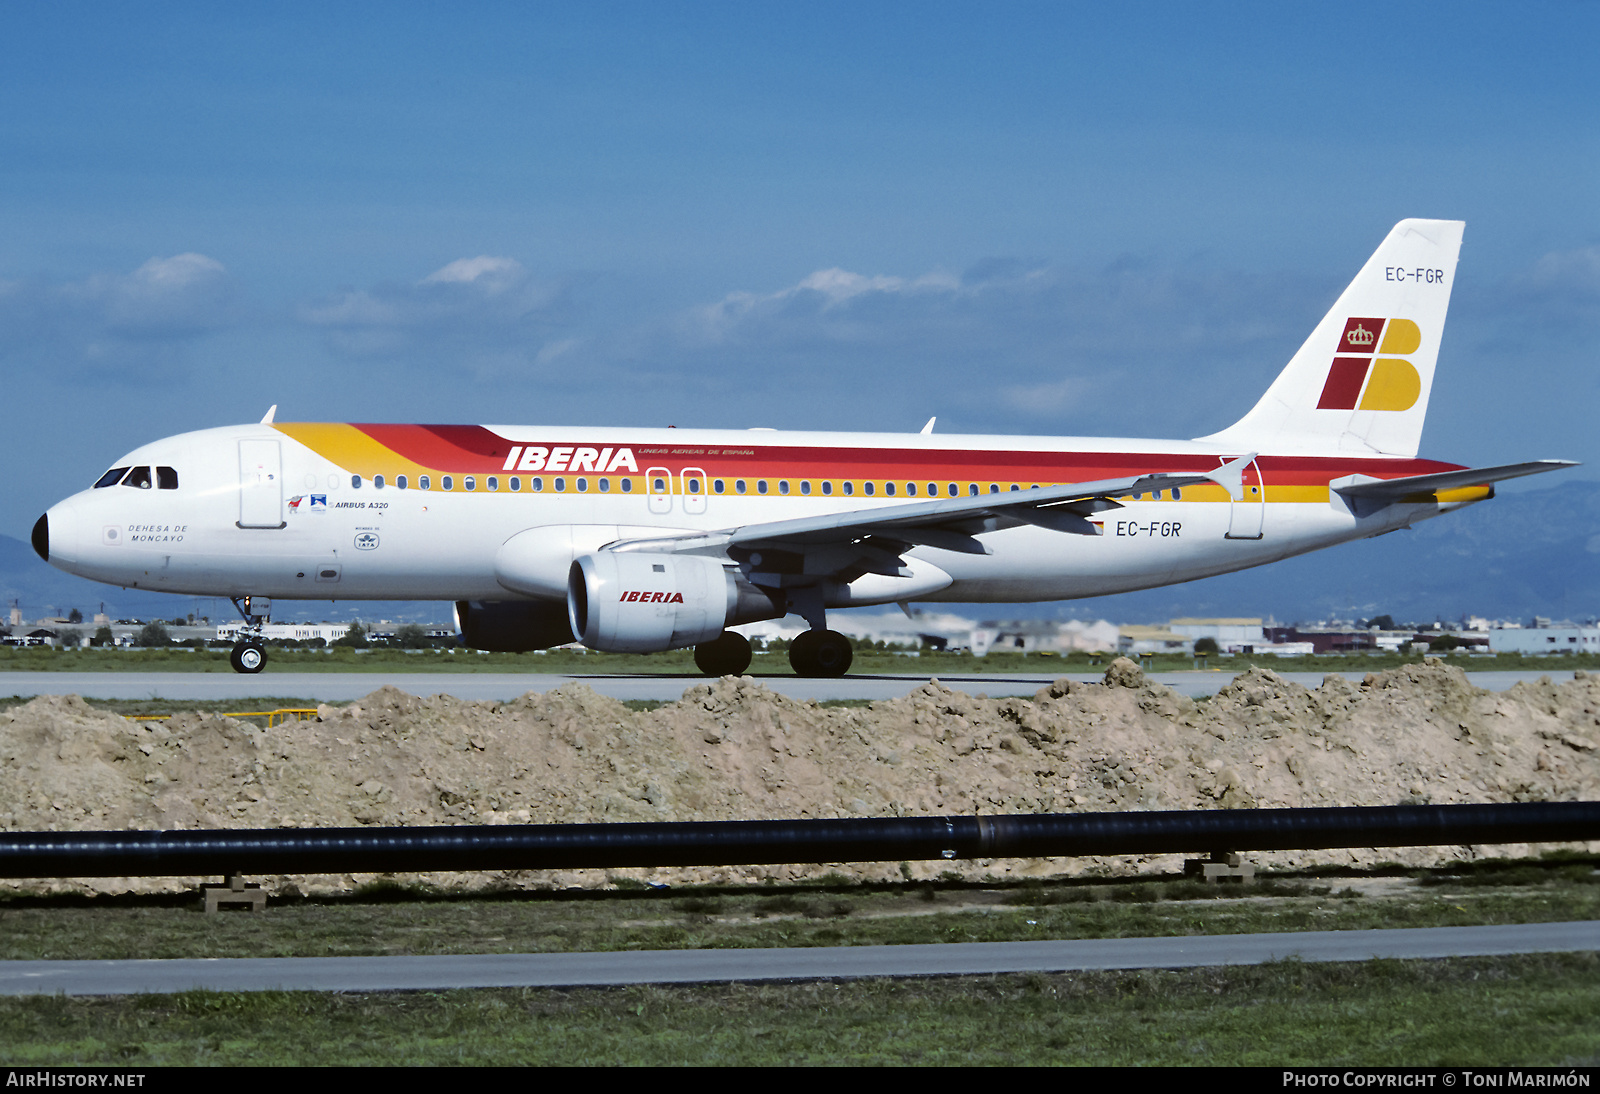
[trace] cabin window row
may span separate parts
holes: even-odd
[[[769,480],[733,479],[730,484],[733,495],[747,495],[753,490],[756,495],[766,495],[775,491],[780,497],[795,494],[802,496],[896,496],[937,498],[942,496],[957,497],[963,494],[963,484],[953,483],[945,484],[872,480],[775,480],[769,486]],[[713,494],[730,493],[729,480],[715,479],[712,483]],[[968,483],[964,485],[965,493],[974,496],[986,491],[980,483]],[[991,483],[987,488],[988,493],[1000,493],[1004,488],[1001,484]],[[1022,485],[1013,483],[1008,490],[1020,490]]]
[[[946,483],[943,488],[937,483],[922,484],[914,482],[870,481],[731,479],[731,491],[734,495],[837,496],[900,496],[937,498],[947,493],[949,497],[962,496],[964,484]],[[555,492],[613,492],[613,478],[604,476],[594,480],[584,476],[530,477],[513,476],[503,481],[508,491]],[[464,476],[442,475],[437,480],[438,489],[446,491],[463,490],[494,492],[501,491],[501,476]],[[966,483],[964,489],[968,496],[1022,490],[1022,485]],[[371,478],[373,488],[413,489],[411,478],[404,474],[391,477],[380,474]],[[668,480],[662,476],[649,481],[650,492],[658,494],[674,493]],[[685,479],[683,494],[698,495],[704,488],[698,478]],[[616,480],[615,490],[628,495],[634,492],[634,479],[623,477]],[[720,495],[730,493],[730,480],[712,479],[712,493]],[[416,476],[414,489],[433,490],[435,480],[429,475]],[[366,480],[357,474],[351,476],[351,488],[361,489]]]
[[[634,492],[634,479],[623,477],[619,479],[557,476],[553,478],[512,476],[504,479],[496,475],[485,476],[444,474],[437,477],[427,474],[416,476],[414,482],[410,476],[403,474],[390,477],[379,473],[370,479],[373,489],[407,489],[478,492],[500,492],[503,488],[511,492],[544,492],[548,489],[557,492],[590,492],[611,493],[614,489],[627,495]],[[351,476],[351,488],[360,490],[366,482],[358,473]]]
[[[1040,484],[960,483],[837,480],[741,479],[710,479],[711,492],[716,495],[838,496],[950,498],[1036,489]],[[503,487],[511,492],[635,493],[635,480],[630,477],[546,476],[521,477],[441,475],[437,480],[437,488],[444,491],[499,492]],[[402,474],[389,478],[381,474],[372,477],[373,488],[434,490],[434,476],[419,475],[413,484],[409,476]],[[654,477],[648,481],[649,492],[656,494],[674,493],[668,477]],[[700,479],[692,477],[683,480],[683,494],[700,495],[704,489]],[[365,480],[359,475],[351,475],[351,488],[361,489]],[[1171,489],[1172,500],[1181,500],[1181,489]],[[1152,493],[1152,500],[1164,500],[1163,490]],[[1133,500],[1142,500],[1143,494],[1132,496]]]

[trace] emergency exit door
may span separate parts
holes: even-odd
[[[684,512],[688,514],[702,514],[706,512],[706,476],[702,468],[683,468],[679,477],[683,501]]]

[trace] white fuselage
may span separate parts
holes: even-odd
[[[117,467],[172,469],[177,487],[118,484],[83,490],[48,511],[48,561],[64,570],[110,584],[176,593],[302,599],[560,600],[573,559],[613,541],[672,532],[715,530],[841,512],[940,498],[1107,477],[1106,469],[1177,472],[1211,469],[1243,453],[1196,441],[735,431],[431,426],[445,441],[419,427],[261,424],[203,430],[150,443],[121,458]],[[986,555],[919,546],[907,554],[927,568],[906,578],[875,576],[830,594],[829,606],[914,600],[1013,602],[1076,598],[1163,585],[1233,571],[1401,527],[1488,495],[1392,505],[1360,518],[1327,483],[1352,474],[1394,478],[1455,467],[1406,458],[1277,456],[1263,452],[1252,466],[1242,501],[1209,484],[1161,497],[1121,498],[1122,507],[1095,515],[1100,535],[1068,534],[1030,525],[985,533]]]

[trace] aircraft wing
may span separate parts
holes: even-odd
[[[743,526],[706,533],[622,541],[608,545],[607,550],[721,553],[752,567],[797,575],[832,576],[850,580],[866,572],[905,577],[908,571],[899,555],[914,546],[922,545],[969,554],[990,554],[990,548],[975,537],[982,533],[1030,524],[1069,534],[1099,535],[1102,528],[1086,518],[1096,513],[1122,507],[1114,498],[1205,483],[1219,483],[1234,497],[1243,497],[1242,476],[1254,452],[1205,473],[1157,473],[956,498],[906,503]]]
[[[1557,460],[1539,460],[1530,462],[1391,479],[1380,479],[1363,476],[1353,476],[1331,482],[1329,487],[1347,498],[1386,504],[1408,500],[1432,500],[1431,496],[1437,492],[1465,487],[1489,485],[1496,482],[1579,465],[1575,461]]]

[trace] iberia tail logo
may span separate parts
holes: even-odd
[[[1317,409],[1403,411],[1414,406],[1421,393],[1420,377],[1412,363],[1398,355],[1414,353],[1420,346],[1421,332],[1416,323],[1407,319],[1358,317],[1348,319],[1318,403]]]

